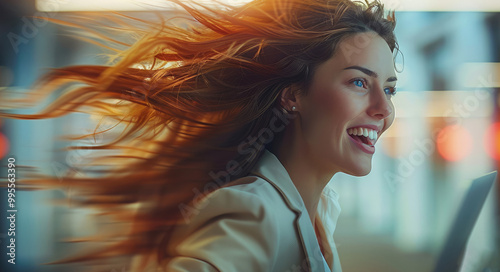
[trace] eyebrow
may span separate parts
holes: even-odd
[[[360,71],[364,73],[369,76],[376,78],[378,78],[378,74],[375,72],[371,70],[364,67],[358,66],[350,66],[345,68],[344,69],[344,70],[353,69],[355,69]],[[390,82],[397,81],[397,77],[392,76],[387,79],[387,82]]]

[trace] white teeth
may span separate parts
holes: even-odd
[[[374,130],[365,128],[361,128],[360,127],[356,128],[351,128],[347,130],[348,134],[353,135],[362,136],[370,138],[370,139],[375,141],[378,137],[378,133]]]

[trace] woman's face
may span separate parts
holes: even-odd
[[[307,95],[298,97],[297,102],[301,126],[300,127],[308,153],[312,154],[316,164],[326,169],[338,171],[357,176],[367,175],[371,170],[371,161],[375,149],[374,145],[378,138],[392,123],[394,119],[394,108],[391,99],[391,94],[395,91],[396,79],[393,63],[392,53],[386,41],[373,32],[357,33],[345,39],[339,43],[334,56],[317,67],[309,90]]]

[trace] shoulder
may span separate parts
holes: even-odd
[[[260,218],[266,213],[272,212],[272,207],[282,200],[281,196],[274,187],[265,180],[256,176],[248,176],[237,179],[227,186],[219,188],[212,192],[206,195],[199,193],[195,196],[193,203],[181,203],[179,207],[185,221],[189,222],[195,219],[199,220],[224,213],[241,213]]]
[[[219,271],[268,271],[273,264],[275,257],[278,252],[279,238],[282,234],[278,214],[281,206],[286,207],[279,194],[273,186],[261,178],[253,176],[239,178],[228,186],[220,188],[209,194],[190,207],[186,206],[179,208],[184,208],[189,215],[184,218],[185,222],[174,230],[169,249],[171,255],[199,260],[204,260]]]

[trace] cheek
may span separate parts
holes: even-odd
[[[317,111],[322,113],[329,121],[330,125],[339,126],[343,126],[346,122],[355,117],[356,113],[358,112],[361,105],[357,105],[355,97],[353,97],[347,93],[343,90],[339,89],[340,90],[332,90],[320,93],[315,97],[315,103],[317,106]]]
[[[316,141],[324,144],[328,142],[332,144],[338,144],[339,141],[343,139],[342,135],[344,134],[348,125],[348,122],[355,118],[359,110],[360,105],[355,104],[356,99],[340,89],[331,89],[327,91],[316,93],[314,97],[312,97],[309,109],[311,125],[306,132],[309,136]]]
[[[331,116],[331,114],[336,112],[339,108],[339,101],[337,97],[336,96],[336,90],[323,90],[325,91],[318,92],[313,98],[313,103],[314,108],[317,112],[321,112],[330,116]]]

